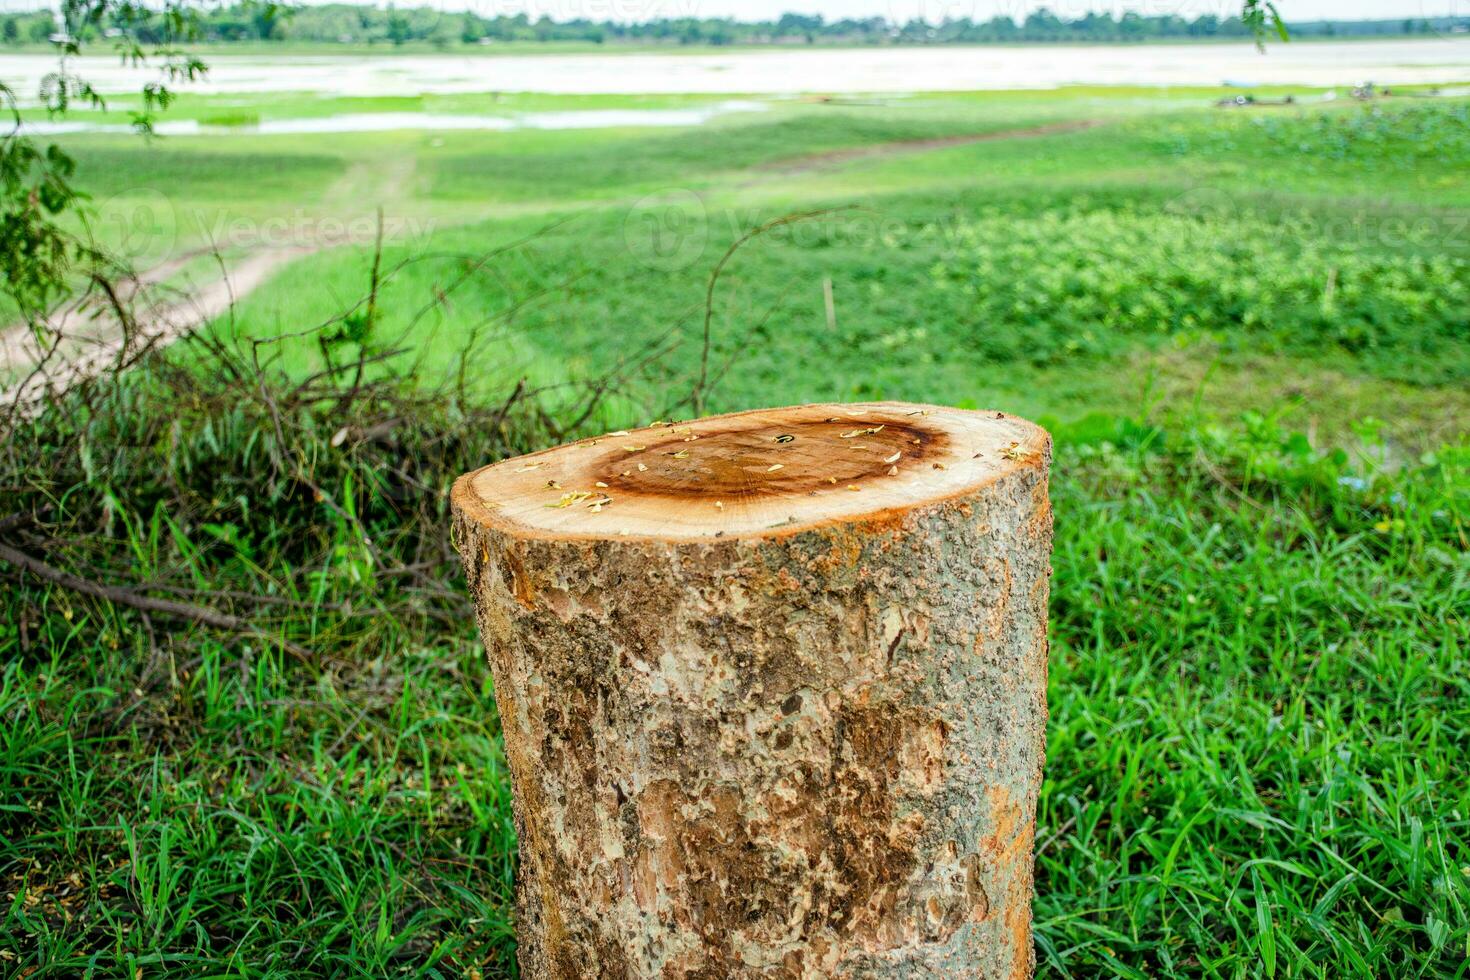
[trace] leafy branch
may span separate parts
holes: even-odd
[[[88,196],[73,184],[77,163],[58,143],[40,145],[25,132],[16,91],[0,80],[0,109],[11,118],[9,127],[0,138],[0,285],[32,325],[37,325],[49,304],[68,293],[71,273],[78,266],[102,266],[105,257],[88,232]],[[72,60],[82,54],[86,39],[101,34],[111,35],[117,54],[126,66],[156,69],[156,77],[141,85],[141,106],[130,113],[133,128],[142,135],[153,136],[155,117],[174,101],[174,86],[198,80],[208,69],[202,60],[186,52],[180,45],[199,36],[199,16],[193,0],[170,0],[160,9],[151,9],[135,0],[63,0],[57,12],[57,30],[49,39],[57,54],[57,66],[41,78],[37,94],[41,105],[52,118],[62,116],[78,104],[105,110],[106,98],[93,84],[72,69]]]
[[[1265,41],[1272,32],[1284,43],[1290,40],[1288,28],[1272,0],[1245,0],[1241,19],[1251,31],[1256,40],[1258,48],[1264,49]]]

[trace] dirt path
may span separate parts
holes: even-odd
[[[0,330],[0,406],[34,400],[47,390],[62,390],[118,362],[126,341],[112,311],[95,300],[67,308],[50,320],[51,337],[61,336],[59,347],[47,355],[25,323]],[[201,284],[187,283],[169,292],[180,299],[141,304],[136,313],[138,329],[130,341],[135,349],[163,344],[227,312],[234,303],[255,290],[283,265],[320,250],[352,242],[330,242],[257,247],[226,272]],[[1101,120],[1083,118],[1020,128],[844,148],[778,160],[752,168],[759,176],[738,185],[743,188],[768,183],[782,178],[831,171],[854,161],[920,153],[974,143],[1037,138],[1082,131],[1104,124]],[[411,198],[417,161],[407,156],[354,166],[328,189],[323,198],[336,203]],[[137,299],[162,286],[211,250],[201,248],[169,259],[130,282],[122,299]]]
[[[374,201],[385,207],[411,197],[417,169],[417,159],[408,155],[396,155],[388,158],[354,163],[323,192],[322,199],[329,204],[343,202],[352,205],[364,200]]]
[[[48,346],[44,349],[29,326],[21,323],[0,329],[0,406],[33,401],[47,390],[62,390],[117,363],[127,343],[134,351],[163,344],[227,312],[232,305],[259,287],[284,265],[324,249],[353,244],[369,244],[372,238],[341,234],[317,241],[314,231],[303,236],[305,240],[283,245],[256,244],[222,270],[201,281],[185,280],[173,286],[168,285],[191,265],[215,251],[207,246],[183,252],[116,286],[121,301],[134,304],[137,327],[134,337],[126,339],[113,311],[100,297],[66,307],[47,322]],[[399,202],[411,192],[417,161],[406,155],[353,166],[327,190],[322,199],[349,215],[338,222],[344,229],[372,218],[372,211],[363,211],[360,201]],[[55,350],[49,349],[49,340],[61,338]]]
[[[984,142],[1038,138],[1082,131],[1103,125],[1103,120],[1083,119],[1051,123],[1029,127],[932,138],[889,142],[866,146],[844,148],[775,161],[752,168],[765,176],[741,186],[765,182],[776,177],[786,177],[833,170],[856,160],[897,156]]]
[[[313,245],[295,245],[261,249],[246,255],[217,278],[169,292],[184,298],[140,303],[135,309],[137,330],[132,338],[126,338],[111,310],[94,301],[74,305],[53,316],[46,326],[52,338],[61,337],[56,350],[43,349],[28,326],[20,323],[0,332],[0,376],[7,384],[0,392],[0,406],[33,401],[48,390],[62,390],[109,367],[126,354],[125,344],[134,351],[170,342],[184,333],[227,312],[233,304],[265,282],[281,266],[319,250]],[[203,253],[189,253],[170,260],[141,275],[127,290],[126,298],[140,298]]]

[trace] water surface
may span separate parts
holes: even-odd
[[[730,100],[703,107],[683,109],[623,109],[531,112],[505,116],[422,112],[345,113],[326,116],[271,119],[234,126],[206,125],[194,120],[163,120],[153,127],[161,135],[197,135],[331,133],[372,132],[398,130],[456,130],[581,129],[627,127],[682,127],[702,125],[715,117],[731,113],[761,111],[769,107],[767,103],[750,100]],[[28,120],[23,127],[26,132],[45,135],[80,132],[130,132],[130,125],[69,120]]]
[[[1408,40],[1272,43],[1263,55],[1250,43],[1225,43],[1075,46],[1071,45],[762,49],[692,53],[563,54],[529,55],[474,52],[433,55],[270,56],[209,53],[210,77],[193,88],[204,93],[255,93],[306,91],[345,96],[371,96],[499,92],[586,94],[701,93],[726,94],[846,93],[1050,88],[1068,84],[1117,85],[1218,85],[1223,83],[1346,86],[1371,81],[1381,84],[1444,83],[1470,80],[1470,35]],[[135,92],[149,75],[122,67],[114,56],[73,59],[73,67],[105,93]],[[55,59],[45,55],[2,55],[0,75],[24,97],[35,93],[41,76],[55,68]]]

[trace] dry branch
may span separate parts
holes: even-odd
[[[147,613],[156,614],[212,627],[234,633],[253,636],[279,647],[305,663],[311,664],[316,661],[310,651],[280,636],[271,636],[249,621],[202,606],[149,596],[132,588],[104,585],[58,569],[35,557],[0,543],[0,559],[68,590]]]

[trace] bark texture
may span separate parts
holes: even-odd
[[[1046,483],[1049,449],[1043,433],[1034,453],[1019,455],[971,490],[855,518],[758,534],[670,540],[537,534],[492,519],[457,486],[455,530],[491,663],[514,788],[520,851],[518,922],[520,967],[527,978],[901,977],[1004,978],[1031,976],[1032,831],[1044,749],[1047,604],[1051,525]]]

